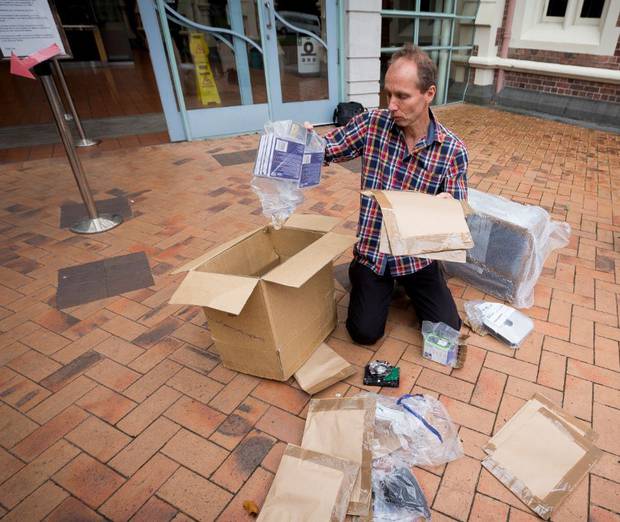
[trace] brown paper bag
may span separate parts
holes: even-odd
[[[325,343],[322,343],[311,356],[305,364],[294,374],[297,382],[304,391],[311,395],[319,392],[338,382],[351,376],[356,373],[356,368],[339,355]]]
[[[347,508],[352,490],[359,471],[359,464],[332,456],[305,449],[289,444],[284,453],[275,477],[258,518],[258,522],[289,522],[293,520],[312,522],[340,522],[345,519]]]
[[[361,469],[354,486],[347,513],[353,515],[364,516],[368,514],[372,495],[371,472],[372,457],[371,450],[371,442],[373,438],[376,400],[370,397],[354,397],[350,398],[316,399],[310,401],[302,443],[303,448],[328,454],[358,463]]]

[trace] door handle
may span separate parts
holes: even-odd
[[[266,7],[267,15],[266,28],[270,30],[271,30],[273,26],[272,23],[272,18],[273,16],[272,11],[271,4],[269,1],[265,1],[264,3],[265,9]]]

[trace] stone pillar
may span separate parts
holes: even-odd
[[[380,81],[381,16],[381,0],[346,0],[345,7],[345,54],[346,58],[345,69],[345,92],[347,100],[361,103],[368,108],[379,107]]]
[[[493,58],[497,56],[499,49],[496,43],[497,30],[502,27],[505,0],[481,0],[475,22],[475,30],[474,45],[478,47],[478,51],[477,56],[485,58]],[[494,87],[495,69],[489,69],[477,68],[474,73],[473,84],[469,87],[466,98],[466,101],[482,104],[486,104],[490,102],[494,95]]]

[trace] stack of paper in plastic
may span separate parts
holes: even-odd
[[[254,170],[255,176],[297,181],[299,188],[319,185],[325,145],[324,140],[314,132],[306,129],[300,124],[287,120],[273,122],[265,126],[265,133],[261,137]]]

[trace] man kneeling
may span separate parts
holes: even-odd
[[[436,67],[428,55],[418,48],[406,46],[392,56],[385,78],[385,93],[389,107],[384,110],[371,110],[355,117],[345,126],[334,130],[325,136],[326,142],[325,161],[344,161],[362,156],[361,186],[362,190],[407,190],[423,192],[449,198],[463,199],[467,197],[467,151],[463,141],[437,121],[430,109],[436,90]],[[458,330],[461,324],[455,303],[437,263],[428,259],[404,256],[391,256],[379,252],[381,221],[381,211],[373,197],[361,195],[358,229],[359,240],[354,249],[354,259],[349,268],[349,274],[352,287],[346,326],[353,340],[360,344],[373,344],[383,336],[395,280],[402,285],[411,300],[419,321],[442,322]]]

